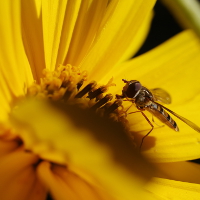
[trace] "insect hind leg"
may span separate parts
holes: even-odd
[[[144,117],[149,124],[150,124],[151,128],[149,132],[144,136],[143,137],[141,142],[140,145],[139,149],[141,150],[144,140],[153,130],[154,128],[154,126],[149,119],[142,111],[143,110],[138,110],[140,111],[137,111],[129,113],[127,114],[137,113],[135,112],[140,112]]]
[[[150,125],[151,126],[151,130],[144,136],[143,136],[139,149],[140,147],[140,151],[145,138],[153,131],[154,127],[153,125],[146,115],[141,111],[141,113]]]

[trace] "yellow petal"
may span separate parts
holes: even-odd
[[[7,86],[5,79],[2,77],[1,76],[0,85],[0,91],[1,89],[0,98],[0,120],[2,121],[6,120],[7,116],[7,114],[8,114],[10,110],[10,106],[9,103],[11,100],[12,96],[10,91],[8,87]],[[2,75],[1,73],[0,76]]]
[[[15,150],[19,145],[15,140],[7,141],[0,140],[0,156],[3,156]]]
[[[112,67],[123,59],[126,54],[127,48],[130,53],[129,47],[129,43],[133,44],[133,41],[139,30],[143,25],[143,23],[150,14],[150,12],[155,2],[156,1],[124,1],[111,1],[107,9],[106,15],[105,15],[91,49],[87,54],[83,60],[80,65],[83,69],[87,69],[90,73],[90,77],[95,78],[95,80],[100,80],[107,72],[110,67]]]
[[[72,123],[70,117],[50,106],[47,102],[28,101],[20,106],[20,110],[15,110],[12,114],[12,119],[14,124],[18,129],[20,134],[24,141],[26,148],[30,149],[44,159],[49,159],[55,162],[68,165],[69,169],[78,168],[83,169],[103,183],[105,188],[109,190],[110,194],[114,194],[131,200],[135,196],[140,196],[141,189],[140,187],[144,180],[142,177],[149,177],[151,173],[151,167],[132,149],[132,145],[123,133],[122,136],[117,128],[114,132],[109,131],[112,126],[110,122],[107,126],[104,122],[105,131],[99,132],[102,134],[97,136],[98,126],[100,122],[100,118],[97,120],[89,114],[90,119],[86,120],[87,116],[84,112],[84,119],[81,115],[81,111],[77,113],[76,109],[71,110],[76,120]],[[81,123],[86,122],[89,120],[95,131],[92,132],[82,127]],[[114,153],[116,151],[118,152],[115,159],[113,159]],[[28,118],[28,115],[32,117],[31,122]],[[123,186],[119,183],[123,181]],[[72,109],[71,105],[68,109]],[[64,113],[69,113],[69,110]],[[50,157],[51,151],[53,153]],[[133,172],[136,171],[137,175]],[[131,172],[129,170],[131,166]],[[112,134],[114,134],[112,139]],[[134,193],[133,188],[135,188]]]
[[[121,80],[124,73],[127,80],[139,80],[145,86],[151,89],[158,87],[162,88],[169,92],[172,98],[172,105],[167,107],[182,116],[192,121],[200,126],[199,115],[197,111],[199,108],[199,96],[200,72],[199,64],[200,62],[200,47],[198,38],[194,35],[192,31],[184,31],[184,32],[176,36],[153,50],[134,59],[118,66],[119,70],[111,71],[110,75],[115,73],[115,82],[117,86],[111,88],[111,91],[122,90],[124,84]],[[143,150],[148,150],[145,152],[153,161],[160,162],[181,161],[199,158],[200,154],[199,146],[200,134],[192,129],[182,122],[171,115],[176,120],[181,132],[176,132],[166,127],[157,127],[163,124],[156,120],[157,125],[153,124],[156,127],[146,139],[143,146]],[[140,143],[143,136],[148,133],[151,127],[149,124],[140,113],[128,115],[133,131],[138,132],[138,136],[134,136],[138,141]],[[152,116],[149,113],[145,112],[145,113],[151,121]],[[133,105],[129,112],[136,110]],[[117,92],[121,95],[121,91]],[[155,148],[151,148],[154,146],[155,144]]]
[[[28,197],[29,200],[36,200],[34,199],[41,200],[46,200],[47,198],[47,192],[48,192],[46,188],[39,179],[38,176],[37,178],[34,185],[29,192]]]
[[[41,200],[45,199],[46,191],[44,187],[41,183],[36,176],[35,170],[33,166],[39,161],[37,156],[30,153],[24,151],[23,147],[16,147],[19,146],[18,141],[5,141],[1,139],[0,142],[0,148],[3,153],[0,158],[0,177],[1,175],[0,184],[0,199],[8,200],[13,199],[25,200],[34,198],[35,199]]]
[[[146,20],[145,18],[141,25],[138,29],[137,34],[134,35],[134,39],[131,41],[130,41],[129,45],[125,51],[123,53],[123,57],[121,57],[121,62],[129,60],[140,48],[145,40],[148,34],[151,27],[151,21],[153,17],[153,12],[150,13],[150,14],[146,16]]]
[[[31,67],[34,79],[38,81],[39,81],[42,76],[42,71],[45,67],[44,54],[44,50],[42,26],[41,2],[40,0],[36,0],[34,1],[22,1],[21,4],[21,21],[22,27],[23,43],[29,63]]]
[[[52,166],[47,162],[43,162],[39,165],[38,170],[38,174],[41,179],[47,186],[50,191],[52,195],[55,199],[75,199],[84,200],[86,199],[99,200],[99,198],[107,200],[113,199],[110,195],[106,194],[106,191],[92,185],[78,175],[70,171],[66,168],[65,167],[57,166],[56,165]]]
[[[54,70],[57,62],[59,64],[63,63],[64,59],[64,53],[67,53],[71,39],[74,27],[78,13],[81,1],[80,0],[76,1],[71,0],[67,1],[67,0],[62,1],[52,0],[50,1],[42,1],[42,15],[43,25],[42,23],[43,29],[44,45],[45,57],[46,67],[51,70]],[[61,53],[58,58],[58,52]],[[59,49],[59,45],[61,45],[61,49]],[[59,59],[58,61],[56,60]]]
[[[200,165],[195,163],[189,162],[173,162],[171,163],[157,163],[156,166],[157,166],[159,170],[157,172],[156,176],[160,178],[170,179],[178,181],[194,183],[196,183],[200,184],[200,178],[199,180],[200,174]]]
[[[24,49],[23,44],[23,40],[21,30],[21,18],[20,7],[21,1],[17,0],[14,2],[11,0],[7,0],[9,1],[2,2],[0,8],[0,12],[3,17],[1,17],[0,22],[1,31],[0,32],[0,62],[1,66],[0,71],[0,82],[2,95],[3,101],[2,99],[0,105],[3,112],[1,118],[5,118],[6,114],[9,110],[9,103],[16,97],[25,93],[25,90],[28,84],[29,84],[33,81],[31,70]]]
[[[46,191],[44,186],[43,186],[39,180],[37,180],[36,175],[33,169],[33,168],[30,167],[26,169],[23,169],[23,171],[21,171],[8,182],[3,182],[3,183],[5,186],[6,187],[1,187],[0,193],[1,191],[0,197],[1,199],[6,200],[14,199],[17,200],[27,200],[27,198],[30,200],[32,199],[43,200],[45,199],[47,191]],[[7,175],[9,172],[10,171],[7,171]],[[1,184],[2,185],[2,181]]]
[[[6,155],[8,156],[2,156],[1,161],[1,180],[9,182],[8,181],[12,180],[13,176],[15,176],[17,175],[19,171],[24,169],[28,166],[32,165],[38,162],[38,157],[35,155],[24,152],[24,151],[17,150],[9,154]],[[15,169],[13,172],[13,168],[15,165]],[[11,171],[8,173],[6,172]]]
[[[148,190],[153,193],[158,195],[159,196],[164,199],[177,199],[186,200],[191,199],[198,200],[200,197],[200,185],[198,184],[189,183],[171,180],[158,178],[154,178],[151,182],[146,188]]]
[[[13,93],[15,95],[23,94],[24,85],[32,82],[32,76],[26,56],[23,46],[23,43],[21,29],[21,22],[20,5],[20,1],[14,1],[9,0],[2,3],[0,12],[4,17],[0,21],[1,30],[0,33],[1,40],[0,47],[1,72],[1,76],[5,77],[9,88]]]
[[[108,2],[108,0],[99,1],[97,0],[88,0],[86,1],[82,1],[80,7],[76,21],[75,26],[73,30],[73,35],[70,42],[70,46],[68,52],[68,54],[65,54],[66,58],[65,59],[65,64],[69,64],[78,65],[85,56],[93,43],[102,20],[104,15],[105,15]],[[66,39],[65,35],[64,34],[63,43]]]

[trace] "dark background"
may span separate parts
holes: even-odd
[[[159,1],[158,0],[154,8],[155,15],[154,16],[149,34],[145,42],[139,51],[134,57],[146,52],[162,43],[171,37],[182,31],[183,29],[176,21],[174,18],[164,5]]]
[[[151,29],[147,38],[143,45],[136,55],[133,57],[135,57],[144,53],[157,46],[170,38],[183,30],[183,29],[174,18],[164,5],[159,1],[156,4],[154,9],[155,13],[152,23]],[[192,161],[192,162],[199,163],[200,165],[200,159]],[[48,200],[52,200],[52,199],[49,195],[47,199]]]

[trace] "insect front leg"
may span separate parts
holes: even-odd
[[[127,114],[130,114],[126,112],[128,112],[128,110],[133,106],[134,102],[133,100],[129,100],[126,96],[126,99],[123,99],[123,101],[127,101],[131,102],[131,105],[124,111],[125,115],[123,115],[127,117]],[[140,111],[135,111],[138,112]]]
[[[132,107],[133,103],[132,101],[132,104],[127,108],[125,112],[127,113],[130,108]],[[136,110],[136,112],[137,112],[137,111]],[[128,114],[129,114],[129,113],[128,112]]]

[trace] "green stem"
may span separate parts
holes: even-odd
[[[197,0],[162,0],[162,1],[171,11],[180,23],[187,28],[192,28],[198,36],[199,38],[200,36],[200,5]]]

